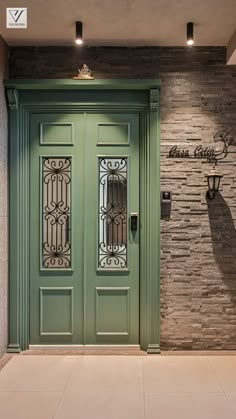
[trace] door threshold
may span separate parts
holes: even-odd
[[[81,355],[91,355],[95,356],[100,355],[100,356],[104,355],[123,356],[141,356],[146,355],[145,351],[141,350],[139,345],[29,345],[29,350],[21,352],[21,355]]]
[[[31,345],[33,344],[29,345],[29,351],[34,350],[32,351],[38,350],[42,351],[59,350],[67,351],[68,350],[76,351],[95,350],[108,351],[106,350],[113,351],[125,351],[130,350],[134,351],[135,350],[140,351],[140,345]]]

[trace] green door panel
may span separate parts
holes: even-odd
[[[88,181],[90,186],[85,192],[86,209],[85,216],[85,232],[86,240],[85,249],[86,253],[85,258],[86,269],[85,282],[87,308],[85,322],[86,342],[90,344],[97,343],[114,343],[137,344],[139,340],[139,241],[138,232],[134,235],[130,234],[129,213],[139,213],[139,117],[135,114],[88,114],[85,145],[86,154],[90,157],[85,160],[85,177]],[[99,267],[98,254],[99,239],[99,160],[102,158],[113,158],[118,165],[122,158],[127,158],[127,266],[123,268],[112,269]],[[113,201],[116,205],[116,196]]]
[[[73,344],[83,342],[83,246],[82,242],[83,232],[83,208],[84,144],[84,114],[52,114],[48,115],[42,113],[32,115],[30,129],[31,152],[30,165],[30,200],[31,204],[30,213],[30,331],[30,344],[56,343]],[[71,230],[70,234],[71,246],[71,266],[67,268],[44,268],[42,261],[42,248],[43,230],[42,221],[44,217],[42,213],[42,160],[45,156],[54,158],[65,157],[71,158]]]
[[[139,113],[49,113],[39,112],[31,115],[30,126],[30,324],[30,344],[139,344],[139,232],[130,232],[130,213],[139,214]],[[52,246],[56,243],[70,244],[68,250],[63,252],[59,246],[56,251]],[[104,160],[106,167],[106,186],[101,186],[101,179],[105,175],[100,167]],[[103,259],[107,261],[103,267],[101,262],[101,239]],[[60,191],[67,183],[68,178],[70,183],[65,192]],[[62,202],[65,195],[67,206]],[[57,216],[55,229],[51,223],[55,222]],[[125,169],[119,170],[122,163]],[[51,245],[49,253],[48,246],[49,241]],[[59,177],[64,175],[63,182]],[[122,261],[116,265],[117,259]]]

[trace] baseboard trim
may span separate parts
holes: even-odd
[[[158,344],[149,344],[147,349],[147,353],[150,354],[159,354],[161,353],[160,349],[160,345]]]
[[[7,353],[19,353],[21,352],[21,348],[19,344],[9,344],[7,349]]]

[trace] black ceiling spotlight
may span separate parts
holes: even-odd
[[[194,44],[193,31],[193,22],[188,22],[187,25],[187,45],[192,46]]]
[[[83,43],[83,25],[81,21],[76,21],[76,37],[75,41],[77,45],[82,45]]]

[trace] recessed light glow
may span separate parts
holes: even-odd
[[[82,45],[83,43],[83,30],[82,23],[81,21],[77,21],[76,24],[76,30],[75,43],[78,45]]]
[[[188,22],[187,25],[187,45],[192,46],[194,43],[193,28],[193,22]]]

